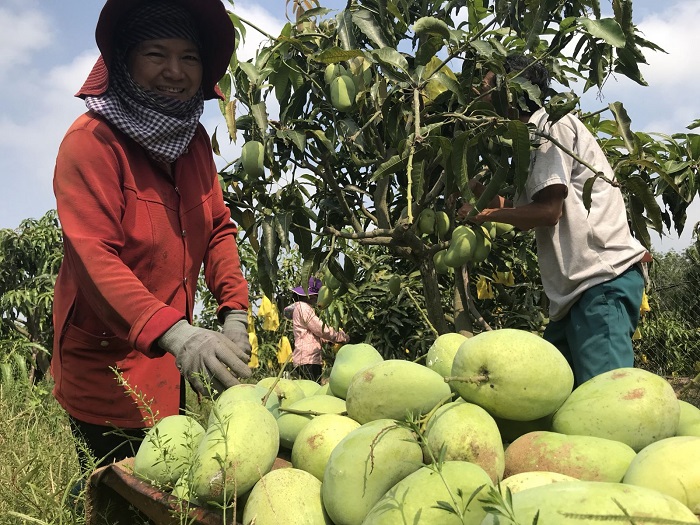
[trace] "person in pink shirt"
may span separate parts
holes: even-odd
[[[315,277],[311,277],[306,291],[301,285],[292,289],[297,299],[294,303],[284,308],[284,316],[292,320],[293,326],[294,347],[292,358],[296,373],[302,378],[309,379],[319,382],[322,374],[322,342],[347,343],[349,339],[348,335],[341,330],[335,330],[322,322],[316,314],[315,307],[319,291],[322,285],[321,281]]]

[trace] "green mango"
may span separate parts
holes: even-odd
[[[449,384],[465,400],[482,406],[494,417],[519,421],[532,421],[546,416],[556,411],[571,394],[574,382],[573,373],[567,361],[556,347],[538,335],[524,330],[504,328],[480,333],[468,339],[461,344],[455,356],[451,372],[453,379]]]
[[[483,227],[477,230],[476,241],[473,250],[472,259],[476,264],[486,260],[491,250],[491,238],[485,228]]]
[[[482,525],[501,525],[532,524],[538,515],[537,523],[543,525],[599,525],[603,523],[618,523],[622,524],[653,523],[652,520],[637,520],[633,518],[658,518],[668,520],[677,520],[684,523],[699,523],[698,519],[690,510],[677,500],[652,489],[619,483],[588,481],[572,481],[547,484],[521,491],[512,495],[512,504],[515,521],[501,515],[490,514],[483,520]]]
[[[372,345],[365,343],[358,343],[356,344],[346,344],[341,347],[337,353],[329,377],[329,382],[330,390],[333,395],[342,399],[346,398],[348,387],[355,373],[373,364],[383,361],[383,357]]]
[[[358,422],[344,415],[332,414],[322,414],[315,417],[304,426],[299,432],[292,448],[291,460],[293,467],[308,471],[322,482],[326,465],[331,453],[337,444],[350,432],[360,427]]]
[[[319,290],[317,300],[317,306],[322,309],[327,308],[334,299],[334,291],[329,286],[323,285]]]
[[[308,379],[294,379],[293,381],[300,386],[306,397],[312,396],[317,394],[322,386],[318,382]]]
[[[342,284],[340,280],[336,277],[333,274],[326,265],[322,273],[322,283],[326,286],[332,290],[337,290],[340,286]]]
[[[410,474],[422,467],[422,452],[416,436],[408,429],[397,425],[394,420],[383,419],[369,422],[352,431],[343,438],[332,451],[325,468],[322,486],[322,497],[325,509],[335,525],[361,525],[368,512],[390,488]]]
[[[258,381],[257,385],[268,390],[274,385],[273,393],[276,394],[279,401],[279,407],[287,407],[306,396],[303,389],[301,387],[295,380],[285,378],[267,377]],[[276,417],[279,415],[279,411],[277,410],[272,412]]]
[[[468,338],[460,333],[452,332],[439,335],[435,340],[429,349],[426,356],[426,366],[444,377],[450,376],[454,358],[459,346]]]
[[[347,69],[343,65],[335,63],[337,64],[328,64],[324,71],[324,80],[327,85],[330,85],[334,79],[341,75],[347,75]]]
[[[314,395],[333,395],[331,391],[330,390],[330,384],[326,381]]]
[[[477,240],[476,235],[472,229],[464,226],[458,226],[454,231],[444,258],[444,262],[448,267],[457,268],[468,262],[472,259]]]
[[[388,284],[389,289],[390,293],[394,296],[398,296],[400,292],[401,288],[401,276],[395,274],[390,277]]]
[[[445,256],[448,250],[440,250],[434,254],[433,259],[434,264],[437,274],[443,275],[448,273],[450,269],[445,263]]]
[[[675,436],[660,440],[650,444],[642,449],[633,460],[624,476],[623,483],[650,488],[677,499],[696,514],[700,514],[700,437],[694,436]]]
[[[276,420],[269,410],[260,403],[254,402],[241,402],[231,405],[232,413],[224,417],[216,424],[208,427],[193,457],[190,475],[190,488],[192,495],[199,501],[206,502],[226,503],[250,490],[262,476],[271,470],[279,450],[279,432]]]
[[[435,211],[429,208],[424,208],[420,213],[418,217],[417,224],[417,230],[420,235],[429,235],[434,233],[435,227],[436,216]]]
[[[333,106],[340,111],[346,112],[352,109],[355,104],[356,88],[352,77],[346,74],[341,74],[333,79],[330,84],[331,100]]]
[[[498,427],[492,417],[482,408],[477,405],[461,401],[446,404],[437,409],[427,422],[424,438],[426,464],[440,457],[444,451],[444,460],[469,461],[480,466],[494,483],[503,478],[505,464],[504,451]]]
[[[264,175],[264,147],[262,143],[258,141],[252,140],[247,142],[242,146],[241,157],[241,164],[245,173],[250,176],[256,178],[262,178]]]
[[[680,407],[673,388],[664,378],[642,369],[634,368],[620,368],[593,377],[576,388],[554,415],[552,423],[552,431],[569,434],[596,436],[623,442],[638,451],[653,442],[676,434],[680,417]]]
[[[579,480],[592,481],[620,482],[636,454],[633,449],[624,443],[603,438],[589,436],[567,435],[549,431],[534,431],[521,436],[510,444],[505,450],[505,477],[521,473],[539,470],[559,473],[574,477]]]
[[[688,402],[679,399],[680,411],[680,415],[678,428],[676,432],[676,436],[696,436],[700,437],[700,409]]]
[[[429,412],[441,401],[447,400],[451,393],[450,387],[439,374],[427,367],[414,362],[396,359],[390,359],[373,364],[354,375],[348,387],[346,401],[348,416],[362,424],[373,420],[390,418],[403,421],[409,414],[415,417]]]
[[[148,481],[158,486],[172,487],[189,467],[191,462],[191,458],[205,432],[201,424],[191,417],[186,415],[170,415],[161,419],[152,427],[148,430],[135,455],[133,468],[135,476]]]
[[[450,225],[450,221],[449,217],[445,211],[440,210],[435,213],[435,230],[440,240],[444,240],[447,239],[447,234],[449,231]]]
[[[498,222],[493,222],[492,224],[495,229],[495,234],[491,236],[493,238],[501,236],[514,230],[514,225]]]
[[[291,450],[298,434],[315,416],[311,414],[300,414],[295,412],[310,412],[327,414],[332,413],[340,414],[345,412],[346,408],[346,402],[338,397],[325,395],[314,395],[297,401],[286,407],[294,412],[287,412],[283,408],[277,420],[280,436],[280,446]]]
[[[532,471],[528,472],[523,472],[516,474],[507,477],[499,483],[499,490],[502,496],[506,496],[508,490],[512,494],[536,487],[552,483],[574,481],[578,480],[574,477],[556,472],[542,471]]]
[[[302,470],[291,468],[280,468],[272,471],[264,475],[251,491],[246,501],[242,521],[243,525],[275,525],[283,523],[291,525],[333,525],[326,513],[321,498],[321,482],[310,474]]]
[[[488,475],[477,465],[464,461],[446,461],[438,468],[425,466],[407,476],[391,488],[372,508],[363,522],[363,525],[399,525],[407,523],[413,525],[479,525],[487,514],[478,499],[486,496],[492,483]],[[463,512],[463,519],[457,514],[440,507],[439,502],[447,502],[453,504]]]
[[[209,415],[207,427],[215,424],[216,420],[221,419],[224,415],[233,413],[233,410],[228,406],[241,402],[257,402],[262,404],[262,400],[267,396],[265,405],[275,418],[279,416],[279,408],[280,404],[277,391],[274,390],[268,394],[268,388],[263,385],[256,384],[241,383],[228,388],[217,398],[213,404]]]

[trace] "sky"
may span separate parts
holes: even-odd
[[[103,2],[99,0],[0,0],[0,228],[16,228],[25,218],[39,218],[55,206],[52,184],[53,168],[60,141],[73,120],[85,111],[84,102],[73,96],[82,84],[99,54],[94,39],[94,29]],[[634,20],[646,38],[662,47],[667,53],[645,51],[648,63],[641,71],[650,86],[643,87],[625,79],[610,79],[600,94],[590,91],[583,97],[582,108],[587,111],[599,109],[614,101],[622,101],[632,120],[632,130],[668,134],[686,131],[686,126],[700,117],[700,97],[694,86],[700,85],[700,33],[696,28],[700,16],[700,0],[633,0]],[[239,0],[233,8],[234,12],[271,34],[278,34],[285,22],[285,0]],[[209,132],[219,129],[218,137],[224,158],[217,161],[221,166],[238,157],[240,145],[230,144],[224,132],[225,124],[216,102],[208,101],[202,121]],[[659,251],[681,251],[691,244],[693,224],[700,221],[700,201],[696,200],[691,207],[684,232],[680,237],[674,232],[662,238],[653,235],[654,248]],[[243,60],[253,57],[262,37],[255,30],[250,30],[240,55]],[[331,7],[341,5],[338,0],[321,1]],[[610,12],[610,0],[602,0],[601,7]]]

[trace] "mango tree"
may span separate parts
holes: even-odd
[[[529,288],[522,291],[527,297],[508,294],[509,269],[531,274],[537,263],[528,235],[500,235],[496,229],[469,229],[483,248],[480,258],[453,257],[453,268],[443,264],[457,228],[455,209],[458,198],[475,202],[467,183],[477,177],[489,188],[477,207],[497,193],[508,195],[521,188],[528,172],[532,130],[509,113],[508,107],[524,108],[524,95],[547,106],[553,120],[578,109],[578,99],[571,93],[541,93],[532,83],[505,73],[504,58],[515,51],[530,54],[546,64],[556,81],[566,89],[575,80],[586,89],[600,89],[610,74],[622,75],[645,85],[638,66],[645,61],[643,51],[659,49],[644,38],[632,21],[632,1],[612,0],[613,16],[603,18],[598,0],[475,0],[463,1],[349,0],[343,9],[331,10],[312,0],[286,2],[294,16],[278,35],[270,35],[251,61],[232,58],[230,72],[219,84],[227,98],[221,105],[231,139],[245,141],[243,156],[221,173],[235,218],[257,255],[257,274],[264,293],[274,295],[280,249],[295,245],[303,259],[302,283],[308,275],[320,272],[336,285],[336,295],[356,291],[357,268],[368,263],[353,258],[361,251],[350,246],[372,246],[398,262],[406,278],[413,270],[418,277],[425,320],[434,333],[471,330],[482,315],[468,290],[483,264],[489,284],[502,286],[502,301],[532,306],[525,315],[530,317],[542,299]],[[608,183],[620,185],[628,199],[628,211],[635,235],[649,246],[649,228],[661,232],[683,228],[685,210],[699,190],[697,180],[700,139],[698,135],[655,136],[633,132],[623,104],[615,102],[600,112],[581,116],[605,142],[617,179]],[[495,71],[503,76],[487,103],[479,88],[486,71]],[[233,11],[230,15],[241,38],[258,27],[238,17]]]
[[[62,258],[62,238],[56,212],[52,209],[39,219],[26,219],[15,229],[0,229],[0,311],[2,320],[0,324],[0,376],[5,382],[22,378],[41,376],[47,371],[53,338],[52,313],[54,284]]]

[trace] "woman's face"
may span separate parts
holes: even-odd
[[[194,97],[201,85],[203,68],[199,51],[196,45],[191,40],[175,38],[167,38],[142,41],[133,47],[128,56],[127,65],[132,78],[138,85],[147,90],[184,101]]]

